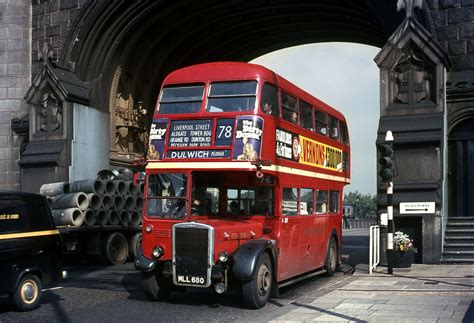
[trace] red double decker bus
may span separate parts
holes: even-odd
[[[264,67],[247,63],[223,62],[197,65],[175,71],[166,78],[160,93],[150,132],[146,174],[146,194],[143,218],[143,233],[142,250],[134,264],[141,273],[142,285],[147,296],[153,300],[164,300],[172,290],[179,290],[183,287],[213,287],[220,294],[231,288],[241,288],[244,304],[251,308],[263,307],[270,295],[277,296],[279,287],[312,274],[324,272],[331,276],[340,262],[343,186],[349,183],[350,147],[345,118],[341,113]]]

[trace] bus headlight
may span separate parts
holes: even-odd
[[[228,253],[225,251],[219,253],[219,261],[223,263],[227,262],[229,258]]]
[[[164,249],[159,246],[155,246],[152,251],[152,256],[157,259],[159,259],[164,253]]]
[[[150,224],[147,224],[145,228],[145,232],[147,233],[151,233],[153,228],[154,227]]]

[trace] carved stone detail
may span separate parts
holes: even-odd
[[[431,91],[432,93],[433,67],[429,60],[421,53],[416,53],[413,47],[408,47],[403,53],[397,61],[391,72],[391,79],[393,83],[393,103],[410,104],[414,104],[421,103],[428,100],[432,100]]]
[[[34,133],[51,134],[56,134],[62,132],[63,122],[63,106],[62,101],[57,98],[51,91],[46,91],[48,92],[43,93],[39,101],[35,107],[36,112],[37,116],[37,127]]]
[[[146,145],[147,111],[143,106],[143,102],[135,100],[131,87],[131,77],[122,71],[121,65],[116,71],[111,90],[110,114],[111,118],[111,143],[112,151],[129,160],[133,159],[144,154]]]

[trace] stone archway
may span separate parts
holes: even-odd
[[[396,2],[391,3],[372,0],[362,2],[346,1],[292,1],[288,0],[251,2],[240,0],[231,3],[218,1],[130,1],[117,3],[109,0],[88,2],[70,32],[61,57],[61,63],[71,68],[78,77],[89,84],[92,89],[91,106],[110,114],[110,155],[112,165],[123,165],[138,157],[142,153],[141,141],[146,122],[134,119],[133,115],[145,116],[139,111],[148,111],[146,118],[150,118],[162,80],[166,74],[177,68],[203,62],[223,60],[247,61],[274,50],[301,44],[329,41],[339,41],[354,42],[381,47],[403,19],[403,15],[396,11]]]

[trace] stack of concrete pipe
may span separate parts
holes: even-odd
[[[134,185],[133,181],[124,180],[117,178],[111,179],[93,179],[76,181],[68,183],[66,182],[44,184],[40,189],[40,193],[48,198],[54,219],[57,226],[97,226],[120,225],[127,227],[140,225],[143,202],[143,192],[144,184]]]

